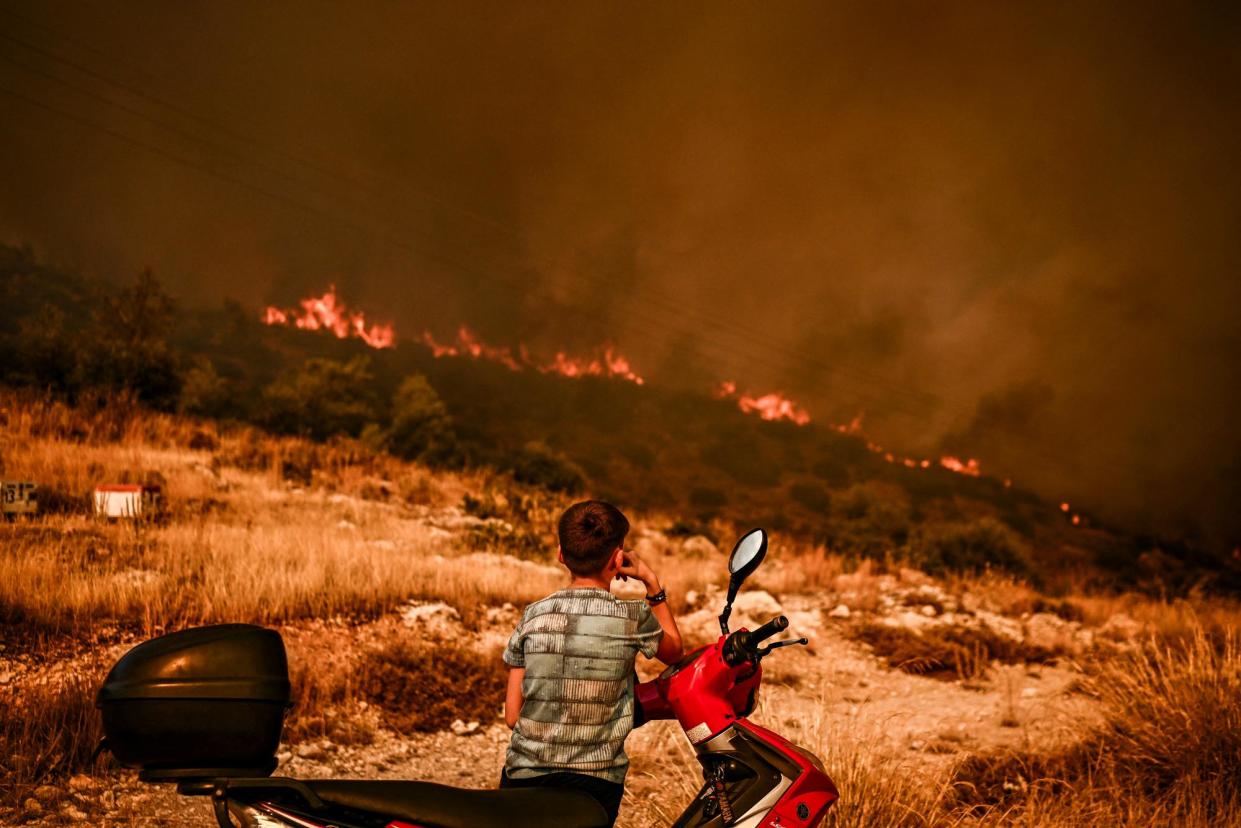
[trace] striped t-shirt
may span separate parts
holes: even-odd
[[[506,757],[505,770],[514,779],[568,770],[623,783],[629,764],[623,744],[633,724],[634,663],[637,652],[654,658],[663,631],[644,600],[621,600],[602,588],[566,588],[527,607],[502,656],[507,665],[525,668],[522,705]]]

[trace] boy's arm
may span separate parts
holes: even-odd
[[[681,659],[683,654],[683,645],[677,624],[666,600],[650,608],[653,614],[658,621],[664,633],[661,639],[656,655],[657,659],[668,665],[672,665]],[[658,593],[661,588],[657,581],[653,584],[647,584],[648,596]]]
[[[670,665],[680,660],[683,654],[683,647],[680,633],[667,601],[663,601],[651,607],[652,613],[664,631],[655,658]],[[662,589],[658,578],[651,567],[634,552],[626,549],[624,564],[618,570],[619,574],[639,579],[646,587],[647,595],[657,595]]]
[[[524,667],[510,667],[504,711],[506,723],[511,729],[515,728],[524,700],[522,686],[525,671]]]

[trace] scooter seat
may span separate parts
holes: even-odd
[[[607,816],[599,803],[586,793],[571,789],[545,788],[465,789],[427,782],[399,781],[305,780],[305,784],[324,801],[413,823],[421,828],[558,828],[605,828],[608,824]]]

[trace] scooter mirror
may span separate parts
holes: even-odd
[[[755,528],[741,537],[735,545],[729,559],[730,578],[726,603],[719,620],[722,633],[726,636],[729,634],[728,621],[733,603],[742,584],[748,576],[754,572],[761,563],[766,553],[768,541],[766,532],[760,528]]]
[[[764,558],[767,547],[767,534],[762,528],[756,528],[742,536],[737,542],[734,547],[729,560],[729,571],[733,580],[740,582],[746,578],[757,568]]]

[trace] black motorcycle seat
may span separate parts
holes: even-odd
[[[601,828],[608,826],[608,819],[601,805],[586,793],[572,789],[546,788],[465,789],[427,782],[403,781],[304,780],[305,784],[324,801],[411,822],[423,828]]]

